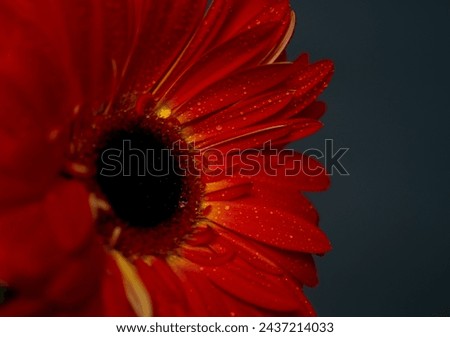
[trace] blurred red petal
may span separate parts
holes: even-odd
[[[58,183],[51,189],[45,198],[21,207],[12,209],[0,215],[0,229],[2,233],[0,237],[0,274],[3,280],[13,285],[15,290],[22,296],[34,291],[46,296],[46,302],[40,302],[43,307],[52,302],[53,311],[59,306],[64,307],[69,302],[72,307],[82,306],[90,296],[99,289],[103,263],[103,251],[93,232],[92,220],[84,187],[76,183]],[[64,292],[72,289],[77,296]],[[62,213],[66,212],[66,217],[62,218]],[[68,263],[75,259],[76,263]]]
[[[101,293],[98,295],[101,296],[103,305],[101,314],[102,316],[119,317],[132,317],[136,315],[127,298],[124,287],[122,274],[115,261],[111,256],[107,256],[107,263],[103,271],[103,278],[101,286]]]

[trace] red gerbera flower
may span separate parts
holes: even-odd
[[[293,31],[295,18],[287,0],[214,0],[208,8],[207,0],[147,1],[10,1],[0,3],[0,118],[0,276],[2,301],[0,315],[279,315],[311,315],[315,313],[302,291],[303,285],[313,286],[318,282],[312,254],[324,254],[331,245],[317,226],[318,214],[301,192],[327,189],[328,179],[317,162],[300,154],[288,155],[279,151],[287,144],[316,131],[322,125],[318,121],[326,107],[316,100],[329,81],[334,66],[328,61],[310,63],[304,54],[293,62],[283,62],[283,53]],[[163,165],[172,172],[167,175],[143,174],[127,165],[150,149],[152,160],[162,162],[161,153],[175,145],[174,160]],[[113,157],[103,156],[110,150],[120,150],[122,174],[109,174]],[[287,171],[300,165],[320,174],[311,175],[301,169],[294,177]],[[189,169],[185,175],[173,173],[179,168]]]

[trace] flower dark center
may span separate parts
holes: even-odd
[[[136,127],[130,130],[118,130],[110,133],[98,154],[96,180],[102,191],[107,198],[116,215],[130,226],[140,228],[152,228],[173,216],[178,209],[183,187],[183,177],[176,170],[178,163],[176,158],[172,156],[169,147],[147,130]]]

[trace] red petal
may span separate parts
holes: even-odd
[[[322,164],[313,158],[290,150],[285,150],[277,155],[260,155],[254,157],[258,164],[251,169],[245,170],[245,175],[250,176],[254,179],[269,184],[275,185],[289,190],[312,191],[323,191],[329,187],[330,181]]]
[[[228,296],[223,298],[224,303],[229,309],[229,315],[239,317],[268,317],[285,316],[289,316],[287,313],[281,312],[271,311],[263,308],[257,307],[249,303],[243,301],[233,296]]]
[[[258,65],[260,60],[266,56],[273,45],[273,34],[277,25],[274,23],[269,23],[247,31],[226,43],[206,54],[201,58],[188,70],[183,74],[181,78],[176,80],[176,84],[166,93],[166,88],[162,88],[163,95],[172,102],[173,106],[175,107],[187,101],[204,89],[240,69],[254,65]]]
[[[309,254],[293,252],[284,251],[280,251],[272,249],[267,249],[261,252],[268,258],[275,262],[288,273],[292,275],[303,284],[312,287],[316,286],[318,282],[317,272],[313,257]]]
[[[218,286],[239,299],[257,306],[270,310],[287,312],[296,310],[299,304],[295,296],[295,286],[291,285],[282,278],[267,274],[254,269],[249,265],[237,257],[233,262],[221,267],[205,267],[204,271],[208,278]]]
[[[306,119],[273,122],[255,126],[242,130],[238,130],[220,134],[220,136],[195,144],[198,148],[204,151],[209,150],[219,151],[225,155],[223,160],[228,160],[227,155],[233,156],[237,150],[243,151],[246,150],[255,150],[262,149],[264,145],[270,141],[271,145],[275,147],[280,144],[284,144],[288,140],[292,138],[305,137],[317,131],[322,125],[319,121]],[[243,156],[243,152],[238,155]]]
[[[309,317],[310,316],[316,316],[316,312],[307,298],[304,294],[302,289],[297,289],[296,295],[297,295],[299,303],[301,303],[297,312],[296,311],[296,315],[301,316]]]
[[[296,115],[293,115],[293,118],[302,118],[319,119],[322,117],[326,110],[326,104],[320,101],[316,101],[312,103],[309,106],[302,110]]]
[[[207,188],[208,191],[205,196],[205,201],[212,201],[233,200],[238,199],[242,197],[248,196],[251,192],[252,188],[252,183],[249,181],[242,181],[234,185],[228,186],[224,188],[213,190]],[[221,185],[224,183],[220,182],[216,183]],[[213,184],[209,184],[210,187]]]
[[[213,229],[208,225],[207,224],[199,223],[201,224],[197,224],[196,228],[194,229],[193,233],[185,238],[185,243],[187,244],[195,247],[200,246],[204,246],[213,241],[217,235]]]
[[[90,315],[101,315],[101,298],[98,294],[104,267],[104,249],[93,241],[87,248],[71,256],[59,266],[56,272],[48,281],[44,295],[46,305],[53,308],[58,315],[70,314],[74,315],[85,314],[87,310]],[[63,227],[60,222],[59,226]]]
[[[97,291],[100,285],[100,277],[103,270],[103,250],[96,239],[89,209],[87,195],[83,186],[77,183],[65,182],[54,185],[45,198],[34,203],[4,211],[0,216],[0,272],[1,278],[13,287],[24,296],[30,299],[42,296],[40,312],[35,314],[48,314],[48,310],[56,310],[60,312],[67,312],[81,309]]]
[[[196,144],[198,148],[204,151],[208,149],[212,149],[217,150],[224,154],[228,154],[232,151],[238,150],[255,149],[262,148],[262,145],[270,140],[284,139],[290,130],[290,126],[281,122],[276,123],[272,123],[248,128],[244,130],[240,130],[222,134],[214,139]]]
[[[252,28],[269,23],[276,23],[276,27],[271,34],[274,38],[271,45],[274,49],[282,42],[288,28],[290,17],[290,9],[288,1],[284,0],[248,0],[244,2],[237,0],[217,0],[212,2],[207,14],[186,50],[184,52],[167,81],[168,84],[176,81],[182,73],[192,65],[196,63],[203,64],[198,60],[205,54]],[[256,60],[255,65],[261,61],[265,55],[261,55],[260,60]]]
[[[62,3],[56,1],[44,0],[38,3],[18,0],[20,1],[2,1],[0,8],[2,27],[0,34],[0,76],[1,94],[7,87],[17,94],[22,94],[22,101],[18,101],[14,106],[23,107],[27,105],[35,108],[31,110],[22,109],[26,115],[33,114],[44,119],[38,124],[61,121],[61,114],[71,114],[73,108],[80,96],[78,77],[72,77],[67,75],[73,75],[70,50],[66,33],[66,27],[62,7],[66,2]]]
[[[44,209],[48,219],[48,224],[53,232],[55,243],[57,243],[62,250],[68,252],[81,248],[86,241],[95,236],[94,228],[94,224],[90,207],[88,202],[89,196],[84,185],[72,182],[66,182],[55,188],[53,192],[48,194],[45,202]]]
[[[276,22],[280,25],[284,26],[283,32],[290,21],[290,10],[289,1],[285,0],[249,0],[244,2],[237,0],[226,1],[222,0],[215,0],[218,2],[228,2],[229,6],[228,8],[224,8],[223,10],[228,10],[228,16],[225,24],[219,32],[219,36],[215,36],[215,43],[228,40],[237,33],[267,22]],[[223,12],[218,14],[223,16]]]
[[[287,52],[285,49],[278,57],[274,62],[275,63],[287,62],[288,61],[288,57]]]
[[[0,215],[0,228],[3,233],[0,237],[0,275],[9,282],[9,279],[19,279],[24,282],[30,282],[34,279],[48,277],[48,272],[59,263],[61,259],[70,258],[67,254],[86,248],[86,244],[93,236],[92,217],[87,214],[87,197],[84,188],[76,183],[65,183],[54,186],[45,198],[35,203],[12,209]],[[61,214],[65,210],[69,215],[62,219]],[[16,252],[12,257],[11,252]]]
[[[117,89],[118,81],[122,82],[122,92],[133,90],[140,91],[151,88],[165,74],[187,43],[203,16],[206,6],[206,0],[179,0],[176,4],[171,2],[147,1],[125,1],[116,3],[108,2],[72,2],[64,3],[64,17],[71,43],[71,52],[75,54],[75,69],[79,72],[85,97],[92,97],[91,102],[100,97],[109,98],[113,89]]]
[[[217,224],[260,242],[276,247],[288,250],[320,254],[329,251],[331,248],[329,241],[320,229],[306,221],[302,218],[264,205],[256,206],[246,204],[244,198],[241,202],[234,201],[224,202],[208,202],[205,204],[212,207],[208,218]]]
[[[315,133],[322,128],[323,124],[317,120],[311,119],[306,119],[301,118],[297,119],[289,119],[290,130],[289,134],[282,138],[273,141],[272,144],[275,147],[279,147],[283,148],[288,144],[292,142],[306,137]]]
[[[48,186],[52,184],[55,177],[62,164],[63,156],[62,154],[66,144],[61,140],[50,142],[47,137],[45,130],[36,125],[35,118],[19,118],[21,112],[16,110],[6,110],[16,117],[2,117],[2,124],[0,127],[0,147],[2,155],[0,157],[0,209],[13,206],[41,198],[46,193]],[[11,121],[11,125],[16,122],[14,128],[9,129],[8,125]]]
[[[221,291],[211,283],[201,270],[193,271],[184,270],[182,274],[183,281],[182,284],[188,300],[189,308],[187,316],[230,316],[230,310],[226,307],[224,300],[229,296]]]
[[[304,284],[311,287],[316,286],[318,282],[317,273],[313,257],[309,254],[276,249],[253,241],[246,240],[240,236],[225,230],[219,229],[221,236],[225,237],[239,247],[240,257],[256,268],[269,273],[279,274],[283,272],[287,275],[291,275]],[[243,248],[246,252],[242,252]]]
[[[196,142],[215,137],[217,137],[217,132],[220,128],[221,133],[232,132],[237,129],[242,129],[246,127],[254,125],[274,115],[284,108],[290,101],[292,97],[290,91],[281,90],[262,95],[249,100],[245,100],[234,105],[228,108],[210,115],[206,119],[198,121],[194,120],[193,123],[187,123],[187,130],[192,136],[187,139]]]
[[[312,89],[325,86],[326,87],[334,70],[334,66],[332,61],[328,60],[322,60],[307,66],[293,76],[293,79],[289,83],[289,85],[296,89],[296,96],[298,97],[305,94]],[[304,62],[301,60],[297,62]]]
[[[277,178],[273,177],[274,183],[270,184],[255,182],[253,188],[253,197],[246,200],[249,204],[256,206],[263,204],[269,205],[273,208],[279,209],[285,212],[287,212],[302,218],[312,225],[318,225],[318,216],[317,212],[307,198],[306,198],[297,191],[289,191],[289,197],[279,197],[286,193],[286,189],[277,185]]]
[[[131,50],[133,53],[129,60],[128,74],[125,89],[134,88],[137,90],[148,89],[162,78],[167,76],[169,69],[183,50],[189,41],[204,15],[207,2],[206,0],[177,0],[176,2],[168,1],[142,1],[144,9],[136,8],[131,22],[136,21],[141,25],[135,28],[136,33]]]
[[[294,116],[314,102],[328,85],[334,71],[334,66],[332,62],[327,60],[324,60],[310,65],[305,68],[301,69],[287,85],[295,90],[293,101],[286,107],[285,112],[280,115],[284,118],[288,118]]]
[[[209,247],[195,247],[183,246],[180,250],[180,255],[184,257],[188,260],[200,266],[214,266],[221,265],[227,262],[233,257],[234,251],[228,247],[219,251],[215,251]]]
[[[120,316],[125,317],[132,317],[136,315],[126,296],[122,275],[120,271],[112,257],[108,255],[107,264],[104,270],[104,275],[101,287],[101,294],[103,301],[103,316],[118,317]]]
[[[266,273],[276,275],[283,275],[283,270],[277,265],[276,261],[272,261],[262,254],[265,250],[259,248],[262,246],[251,240],[249,240],[232,232],[220,228],[219,230],[220,236],[217,241],[222,243],[224,245],[231,246],[235,251],[237,255],[247,263],[257,270]]]
[[[294,64],[272,64],[254,68],[229,77],[212,85],[187,102],[178,107],[174,111],[182,124],[197,118],[205,116],[237,102],[243,99],[249,99],[285,81],[295,68]]]
[[[158,258],[155,258],[148,264],[140,260],[135,261],[138,272],[149,292],[152,303],[155,316],[185,316],[189,313],[186,295],[182,289],[182,283],[178,276],[173,271],[166,262]]]
[[[2,27],[0,34],[0,100],[2,104],[0,111],[0,147],[2,154],[0,161],[0,201],[2,205],[28,201],[42,196],[45,188],[50,182],[61,164],[65,138],[64,129],[73,112],[73,108],[80,98],[77,80],[67,76],[70,69],[66,47],[67,43],[57,20],[52,20],[55,6],[47,8],[48,2],[38,4],[33,2],[21,1],[2,1],[0,5],[0,20]],[[34,169],[30,176],[30,167]]]

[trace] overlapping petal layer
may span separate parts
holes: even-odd
[[[270,141],[278,151],[288,143],[317,131],[322,126],[318,119],[325,110],[325,104],[315,101],[329,82],[334,67],[330,61],[310,63],[304,54],[294,62],[280,61],[293,31],[295,17],[287,0],[214,0],[208,8],[207,0],[153,1],[68,1],[46,0],[38,2],[13,0],[0,3],[0,99],[3,107],[0,112],[0,281],[18,294],[0,306],[0,315],[102,315],[119,316],[156,314],[161,316],[312,315],[314,311],[302,292],[303,285],[317,285],[317,276],[312,254],[322,254],[330,250],[330,243],[318,226],[318,214],[301,192],[325,190],[329,183],[322,166],[312,159],[297,153],[285,156],[278,152],[275,156],[265,152],[264,144]],[[85,180],[66,176],[67,159],[89,146],[92,135],[128,120],[134,120],[139,114],[177,129],[176,135],[190,147],[203,151],[213,149],[224,156],[225,162],[237,151],[255,151],[250,168],[242,156],[217,175],[202,174],[194,183],[202,185],[196,216],[187,234],[175,240],[177,247],[162,255],[136,254],[130,256],[116,248],[114,234],[107,245],[96,229],[99,211],[109,206],[96,199]],[[87,170],[83,163],[71,162],[71,169],[81,175]],[[169,118],[161,121],[154,116],[163,108]],[[74,134],[86,141],[78,147],[73,145]]]

